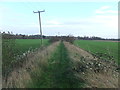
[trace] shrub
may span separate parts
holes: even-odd
[[[16,52],[15,46],[15,42],[14,35],[13,35],[9,33],[2,33],[2,74],[4,78],[8,73],[10,70],[12,66],[11,67],[12,63],[13,61],[14,63],[15,57],[15,50]]]
[[[63,36],[59,37],[55,36],[56,37],[52,37],[48,40],[51,42],[55,42],[61,40],[62,41],[66,41],[72,43],[73,43],[75,39],[74,36],[68,35],[70,36]]]
[[[53,43],[54,42],[61,40],[61,37],[53,36],[54,37],[50,37],[49,42]]]

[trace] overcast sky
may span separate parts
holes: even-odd
[[[21,34],[29,34],[27,35],[33,34],[37,34],[39,33],[39,29],[38,14],[34,14],[33,11],[44,10],[45,8],[45,12],[43,13],[41,13],[42,27],[43,33],[45,35],[66,35],[83,36],[96,36],[106,38],[118,38],[118,1],[116,0],[109,0],[109,2],[106,0],[108,2],[102,2],[98,0],[99,1],[92,0],[88,2],[88,0],[81,1],[81,2],[76,0],[72,1],[65,0],[66,2],[60,1],[62,2],[56,2],[53,0],[45,0],[43,3],[42,1],[36,2],[37,0],[34,1],[30,0],[29,1],[31,2],[16,2],[13,0],[10,1],[12,2],[7,2],[7,0],[2,1],[2,0],[0,2],[0,30],[3,31],[11,31],[16,34],[16,33]]]

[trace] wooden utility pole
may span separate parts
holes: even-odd
[[[41,41],[41,46],[42,44],[42,38],[43,40],[42,34],[41,21],[40,13],[43,12],[45,12],[45,10],[41,11],[35,12],[33,10],[33,13],[38,13],[39,15],[39,19],[40,29]]]

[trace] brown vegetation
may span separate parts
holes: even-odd
[[[51,37],[50,40],[50,42],[54,42],[62,40],[60,41],[66,41],[72,43],[73,43],[75,39],[74,36],[60,36],[62,37],[58,36],[54,36],[56,37]]]

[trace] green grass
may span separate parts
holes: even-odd
[[[16,49],[18,50],[17,54],[21,54],[29,50],[35,49],[41,47],[41,40],[39,39],[16,39],[15,44],[16,42]],[[50,44],[48,39],[43,39],[43,46],[48,45]]]
[[[44,70],[44,73],[43,71],[42,76],[40,76],[36,77],[35,74],[36,76],[39,72],[38,70],[35,72],[36,71],[32,72],[31,76],[32,80],[32,84],[31,82],[28,87],[31,88],[79,88],[83,86],[83,82],[79,81],[81,80],[79,79],[74,76],[74,72],[72,70],[72,62],[71,62],[69,57],[68,54],[68,53],[63,43],[61,42],[59,46],[58,46],[56,50],[52,55],[48,62],[49,62],[49,64],[46,70]]]
[[[76,40],[74,43],[74,44],[87,51],[97,56],[103,58],[101,59],[105,59],[110,60],[108,59],[115,60],[117,63],[118,61],[118,42],[113,42],[103,41],[99,41],[85,40]]]

